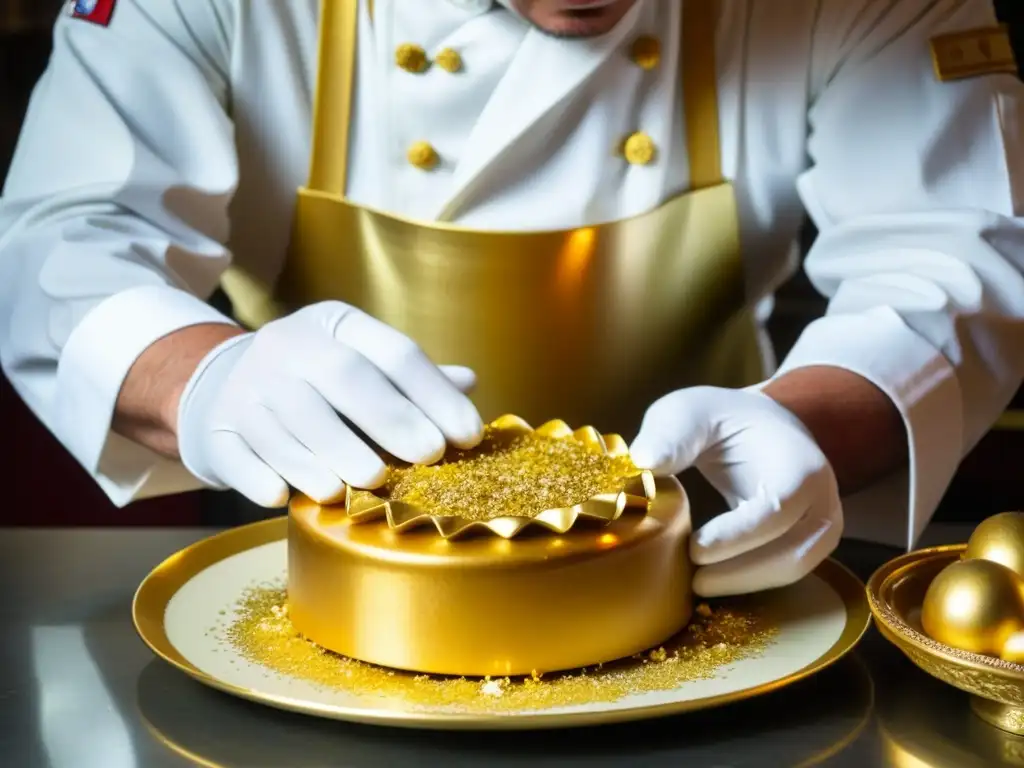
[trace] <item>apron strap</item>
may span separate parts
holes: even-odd
[[[348,167],[348,155],[356,68],[358,39],[359,0],[321,0],[319,26],[318,63],[312,119],[313,125],[308,189],[338,196],[345,196]],[[369,9],[372,18],[373,6],[370,0]]]
[[[683,4],[679,62],[690,169],[690,188],[697,189],[714,186],[724,182],[720,148],[716,49],[718,4],[712,0],[684,0]]]
[[[315,87],[309,189],[344,198],[347,187],[348,155],[356,69],[358,40],[359,0],[321,0],[317,82]],[[692,190],[714,186],[723,182],[720,150],[716,54],[715,47],[718,4],[710,0],[683,0],[679,62]],[[368,0],[368,12],[373,19],[373,0]]]

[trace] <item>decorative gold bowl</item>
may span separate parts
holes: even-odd
[[[1010,733],[1024,735],[1024,666],[984,655],[963,651],[936,641],[924,633],[921,622],[921,612],[925,596],[933,580],[948,566],[960,560],[966,551],[966,545],[954,545],[916,551],[892,560],[873,574],[867,586],[869,604],[881,634],[900,649],[914,664],[929,674],[972,695],[971,704],[975,712],[988,723]]]
[[[440,514],[387,498],[383,492],[353,491],[342,505],[322,506],[301,495],[290,504],[288,597],[290,617],[298,632],[322,647],[348,657],[391,668],[431,674],[478,676],[517,676],[579,668],[623,658],[656,646],[683,629],[691,617],[690,504],[676,478],[657,478],[640,471],[623,474],[620,487],[604,491],[574,505],[541,511],[531,516],[501,516],[483,520]],[[595,452],[616,458],[628,455],[623,439],[587,428],[573,431],[561,422],[551,422],[534,433],[555,440],[575,440]],[[489,426],[516,434],[535,432],[521,419],[506,416]]]

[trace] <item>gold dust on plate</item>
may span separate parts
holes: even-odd
[[[710,679],[738,661],[758,657],[772,642],[778,631],[763,614],[734,605],[700,606],[687,629],[666,643],[637,656],[589,668],[544,675],[540,670],[521,678],[461,678],[418,674],[382,668],[328,652],[297,634],[288,616],[286,589],[281,583],[250,588],[237,603],[234,620],[218,633],[218,637],[244,659],[265,669],[267,673],[298,679],[324,689],[340,690],[354,696],[385,698],[412,709],[442,710],[462,714],[506,714],[596,703],[610,703],[631,695],[674,689],[687,682]]]

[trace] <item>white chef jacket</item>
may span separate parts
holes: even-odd
[[[937,34],[996,25],[990,0],[721,0],[717,36],[722,162],[738,193],[749,300],[762,301],[797,268],[794,244],[805,210],[821,232],[805,264],[814,285],[830,299],[827,314],[806,330],[778,372],[810,365],[836,365],[866,377],[892,398],[906,422],[910,448],[910,469],[845,502],[848,534],[910,546],[925,526],[961,459],[1002,413],[1024,376],[1023,86],[1009,73],[940,83],[933,70],[929,42]],[[307,178],[319,0],[118,0],[109,28],[64,16],[56,24],[53,57],[34,94],[0,207],[0,361],[17,392],[116,503],[201,487],[183,467],[109,431],[118,390],[132,363],[151,342],[188,325],[224,318],[206,303],[231,262],[269,282],[279,273],[288,243],[295,191]],[[688,188],[688,168],[677,66],[680,2],[641,0],[612,32],[591,40],[561,40],[545,35],[497,4],[462,0],[377,0],[373,22],[362,8],[349,198],[382,210],[429,221],[457,199],[454,222],[483,230],[570,228],[639,214]],[[437,66],[417,75],[395,66],[395,48],[402,43],[459,51],[466,66],[454,75]],[[659,148],[656,163],[632,167],[608,150],[636,129],[645,131]],[[662,66],[646,73],[629,60],[629,43],[642,33],[661,38]],[[436,148],[442,162],[430,173],[409,165],[406,148],[423,139]]]

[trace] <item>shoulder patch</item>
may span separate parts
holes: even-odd
[[[85,21],[104,27],[110,26],[117,0],[70,0],[68,7],[68,12],[71,17]]]
[[[937,36],[931,39],[931,48],[934,67],[937,78],[943,82],[999,73],[1018,73],[1017,65],[1008,30],[1005,26],[982,28]]]

